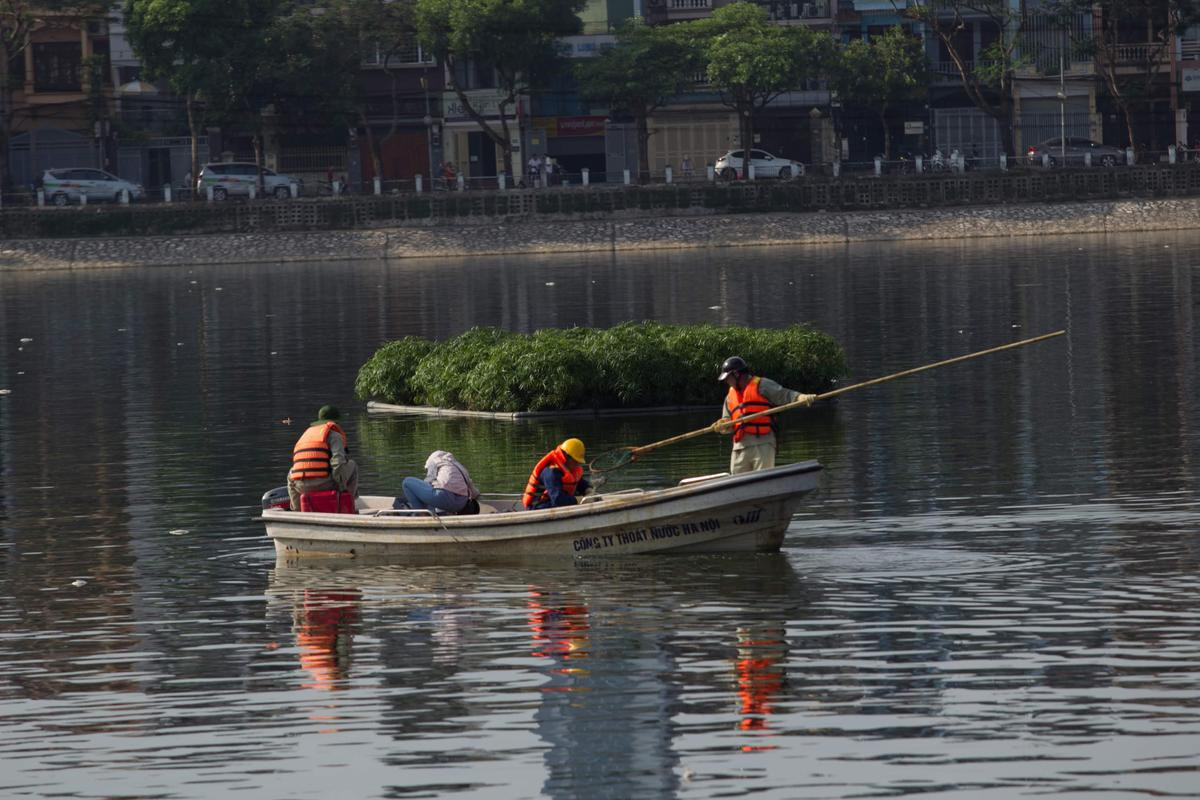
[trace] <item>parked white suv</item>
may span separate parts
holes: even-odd
[[[751,149],[751,160],[756,178],[778,178],[785,179],[805,175],[805,164],[778,157],[759,149]],[[743,150],[728,151],[717,160],[714,168],[717,176],[724,180],[732,180],[744,177],[741,173],[743,168]]]
[[[214,199],[222,200],[231,195],[249,195],[251,187],[257,187],[258,167],[252,162],[215,162],[203,165],[198,177],[196,187],[198,194],[206,194],[208,186],[212,186]],[[278,173],[262,167],[263,193],[281,199],[289,198],[292,193],[291,187],[295,185],[298,193],[302,183],[299,179]]]
[[[45,197],[57,206],[65,206],[72,202],[78,202],[81,195],[86,195],[89,201],[96,200],[118,201],[123,191],[128,191],[130,200],[142,200],[144,193],[143,187],[115,176],[102,170],[91,168],[57,168],[45,170],[42,177],[42,187]]]

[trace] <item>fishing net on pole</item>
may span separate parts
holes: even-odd
[[[597,456],[589,462],[589,471],[594,474],[603,474],[623,467],[635,460],[635,448],[623,447],[604,452]]]

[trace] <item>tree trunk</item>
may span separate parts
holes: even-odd
[[[637,117],[636,123],[638,148],[638,184],[646,184],[650,182],[648,143],[650,136],[648,125],[648,117],[646,113],[640,113]]]
[[[265,186],[264,181],[262,159],[262,137],[261,128],[252,135],[252,143],[257,175],[257,185],[256,194],[261,197]]]
[[[751,108],[739,109],[740,135],[743,154],[742,165],[742,180],[749,180],[750,172],[751,153],[753,138],[753,129]]]
[[[883,155],[885,161],[891,161],[891,142],[890,131],[887,122],[887,108],[886,105],[879,107],[879,119],[883,130],[884,142],[884,148]]]
[[[12,99],[12,91],[10,87],[9,66],[10,54],[6,43],[0,41],[0,189],[12,190],[9,159],[9,146]],[[31,180],[36,180],[37,176],[31,175]]]
[[[187,92],[185,102],[185,107],[189,132],[191,185],[187,189],[195,190],[200,171],[198,135],[194,104],[196,99],[192,92]]]
[[[373,176],[383,182],[382,167],[381,143],[374,134],[373,130],[369,124],[364,110],[359,108],[359,118],[365,133],[371,158]]]

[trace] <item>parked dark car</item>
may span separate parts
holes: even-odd
[[[1091,163],[1095,166],[1112,167],[1125,163],[1125,153],[1123,149],[1082,138],[1068,137],[1066,141],[1066,164],[1071,165],[1084,165],[1086,153],[1091,153]],[[1061,138],[1055,137],[1029,147],[1027,153],[1031,160],[1041,161],[1043,154],[1049,155],[1051,165],[1057,165],[1062,156],[1063,147]]]

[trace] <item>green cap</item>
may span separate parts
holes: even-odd
[[[323,405],[318,412],[318,420],[325,421],[335,421],[340,419],[340,411],[335,405]]]

